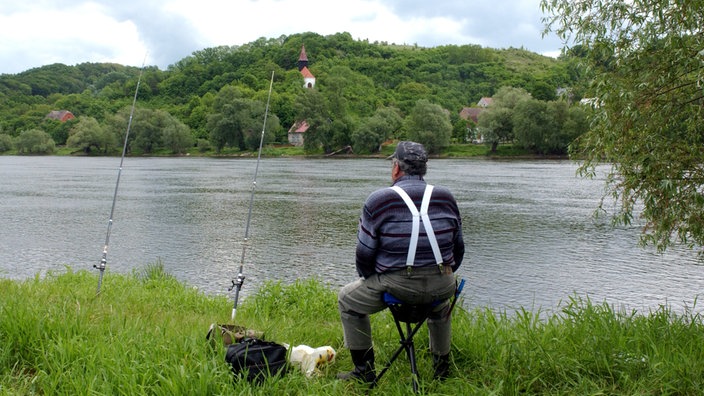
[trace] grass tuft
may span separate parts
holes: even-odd
[[[174,279],[159,261],[129,275],[107,274],[101,294],[95,295],[96,274],[85,271],[52,274],[23,281],[0,280],[0,395],[35,394],[80,395],[138,394],[159,395],[189,394],[306,395],[366,394],[364,385],[337,381],[334,374],[351,369],[349,353],[343,348],[335,291],[319,279],[299,280],[291,285],[270,282],[240,303],[236,324],[263,331],[267,339],[292,345],[333,346],[338,352],[337,360],[325,369],[321,377],[309,378],[294,370],[281,379],[270,379],[258,387],[245,382],[235,383],[224,359],[224,346],[206,342],[205,335],[211,323],[229,323],[231,301],[224,296],[208,296]],[[446,382],[433,382],[426,330],[415,336],[422,392],[433,395],[482,394],[698,394],[704,387],[704,330],[700,315],[689,313],[679,315],[664,307],[649,313],[624,312],[574,296],[557,313],[549,315],[522,310],[510,313],[481,309],[466,311],[458,307],[453,317],[452,374]],[[398,345],[398,336],[388,311],[371,316],[379,369]],[[403,395],[411,392],[408,363],[402,355],[377,387],[378,394]]]

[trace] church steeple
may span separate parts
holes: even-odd
[[[304,87],[309,88],[313,88],[315,85],[315,78],[314,76],[307,67],[308,63],[308,60],[305,48],[302,44],[301,50],[298,61],[298,68],[304,79]]]
[[[308,60],[304,45],[302,45],[302,46],[298,62],[298,67],[300,72],[305,66],[306,68],[308,64]]]

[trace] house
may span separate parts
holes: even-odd
[[[478,102],[476,107],[465,107],[460,111],[459,115],[462,119],[467,120],[472,120],[475,124],[478,123],[478,117],[480,113],[486,109],[486,108],[493,103],[493,98],[489,97],[482,97]]]
[[[489,97],[482,97],[478,102],[476,107],[465,107],[460,111],[459,116],[463,119],[468,121],[470,120],[474,122],[474,126],[470,128],[468,123],[469,139],[477,143],[482,143],[482,138],[479,132],[476,128],[476,124],[478,124],[478,118],[481,113],[489,106],[493,103],[493,98]],[[474,136],[473,138],[470,136]]]
[[[308,130],[309,126],[307,122],[305,120],[294,123],[288,131],[288,139],[289,143],[295,146],[302,146],[304,143],[304,133]]]
[[[47,114],[46,118],[51,119],[57,120],[61,122],[65,122],[69,120],[74,119],[75,117],[70,111],[66,110],[54,110]]]

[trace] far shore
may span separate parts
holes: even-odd
[[[567,154],[552,155],[535,154],[511,144],[505,144],[499,145],[496,151],[492,152],[489,146],[481,144],[453,144],[439,153],[430,155],[430,158],[439,158],[443,159],[462,158],[506,159],[529,160],[565,160],[570,158]],[[385,158],[393,153],[395,145],[390,144],[383,147],[380,152],[369,154],[356,154],[348,150],[341,150],[327,154],[322,151],[310,153],[305,151],[303,147],[288,145],[268,145],[263,147],[261,151],[261,158],[278,158],[295,157],[320,159],[325,158],[342,158],[346,159],[367,158]],[[260,156],[258,151],[244,151],[228,148],[218,152],[211,150],[203,151],[195,147],[183,153],[174,153],[164,150],[148,153],[127,153],[124,157],[200,157],[223,158],[250,158]],[[1,154],[0,155],[38,156],[120,157],[121,153],[116,152],[106,153],[88,153],[61,146],[50,154],[19,154],[15,149]]]

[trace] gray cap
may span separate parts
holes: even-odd
[[[427,162],[428,158],[427,152],[422,144],[410,141],[400,141],[397,146],[395,152],[387,159],[395,159],[406,162],[415,162],[413,161]]]

